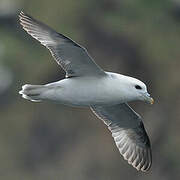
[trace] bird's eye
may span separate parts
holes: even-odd
[[[141,86],[137,85],[135,85],[135,88],[139,90],[143,89],[142,88]]]

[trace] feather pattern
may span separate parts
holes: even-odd
[[[92,106],[91,109],[97,117],[101,119],[108,127],[111,132],[117,147],[118,147],[119,151],[124,158],[130,164],[138,170],[144,171],[148,171],[150,169],[152,162],[151,147],[149,139],[146,132],[140,116],[126,104],[117,104],[119,105],[107,106]]]
[[[20,23],[25,31],[47,48],[48,48],[54,58],[57,62],[66,72],[66,77],[80,76],[84,76],[88,75],[89,76],[106,75],[104,71],[100,68],[88,54],[87,50],[83,47],[82,47],[69,38],[57,32],[43,23],[36,20],[32,17],[22,12],[19,14]]]

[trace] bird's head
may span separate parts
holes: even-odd
[[[122,76],[120,77],[122,81],[121,86],[121,87],[124,91],[123,93],[127,95],[128,98],[129,96],[129,101],[138,100],[144,101],[149,103],[152,104],[154,103],[154,100],[153,99],[148,92],[147,89],[146,85],[141,81],[135,78],[133,78],[128,76],[124,76],[120,75]]]

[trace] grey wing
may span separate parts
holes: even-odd
[[[73,41],[69,38],[59,33],[58,33],[46,25],[36,20],[30,16],[21,12],[19,16],[20,20],[20,23],[25,31],[47,48],[49,49],[52,55],[57,62],[66,72],[66,77],[76,76],[101,75],[105,75],[105,73],[93,60],[88,54],[85,48],[82,47]]]
[[[138,170],[144,171],[148,171],[150,169],[152,162],[151,148],[150,141],[146,132],[140,116],[128,105],[126,104],[118,104],[120,105],[106,106],[92,106],[91,109],[96,115],[99,118],[103,120],[103,121],[108,127],[111,132],[117,146],[124,159],[128,161],[128,163]]]

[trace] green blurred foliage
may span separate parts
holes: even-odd
[[[12,179],[17,180],[23,179],[30,180],[37,179],[41,180],[58,179],[96,180],[123,179],[176,179],[180,178],[178,171],[180,167],[179,155],[180,147],[179,137],[180,133],[179,129],[180,125],[179,117],[180,99],[179,91],[180,87],[180,50],[180,2],[171,0],[139,0],[135,1],[127,0],[81,0],[77,1],[71,0],[54,0],[50,1],[24,0],[0,0],[0,67],[5,67],[12,76],[12,84],[1,94],[0,111],[1,120],[0,133],[0,178],[4,180]],[[106,70],[122,73],[136,77],[147,83],[150,91],[156,102],[154,106],[145,105],[141,102],[131,103],[134,107],[144,118],[144,122],[152,143],[153,159],[153,166],[149,173],[138,172],[126,163],[119,153],[108,130],[103,123],[99,120],[87,109],[73,108],[45,102],[41,103],[34,103],[26,101],[19,96],[18,92],[24,83],[43,84],[64,78],[64,72],[55,62],[48,51],[23,31],[18,22],[18,14],[21,9],[49,25],[58,31],[70,37],[86,47],[91,55],[95,58],[96,62]]]

